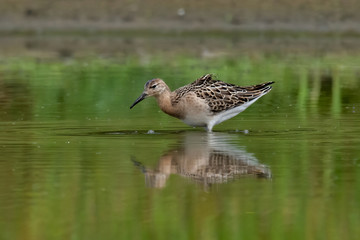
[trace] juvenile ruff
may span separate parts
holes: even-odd
[[[233,117],[242,112],[262,96],[269,92],[272,88],[270,85],[275,82],[269,82],[251,86],[242,87],[212,79],[212,74],[206,74],[192,83],[182,87],[172,92],[163,80],[157,78],[147,81],[144,87],[144,90],[140,97],[131,105],[130,109],[147,97],[154,96],[161,110],[166,113],[181,120],[190,126],[199,127],[203,127],[210,133],[214,125],[218,124]]]

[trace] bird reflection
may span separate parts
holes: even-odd
[[[251,153],[246,152],[244,148],[232,143],[231,140],[234,140],[235,136],[230,134],[218,133],[190,132],[185,132],[182,141],[178,147],[168,151],[161,156],[156,167],[152,169],[146,167],[140,162],[132,160],[137,167],[144,173],[146,185],[153,188],[164,188],[167,180],[171,174],[177,174],[202,184],[206,187],[216,183],[225,183],[243,176],[253,176],[263,178],[271,178],[271,171],[266,165],[260,164],[257,158]]]

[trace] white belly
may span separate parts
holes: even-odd
[[[262,95],[255,99],[240,106],[215,114],[210,111],[208,106],[204,100],[191,101],[191,97],[186,99],[186,107],[184,108],[185,116],[183,122],[191,126],[198,127],[205,127],[210,132],[214,126],[235,116],[242,112],[262,96]]]
[[[213,116],[208,122],[207,127],[208,131],[211,131],[213,127],[214,126],[233,117],[234,117],[245,110],[246,109],[257,100],[262,96],[261,94],[258,98],[254,99],[253,100],[242,105],[228,110],[224,111]]]
[[[203,113],[197,112],[199,113],[191,114],[187,114],[185,118],[186,119],[182,119],[183,122],[191,126],[196,127],[206,127],[209,121],[211,121],[211,120],[210,116],[205,113]]]

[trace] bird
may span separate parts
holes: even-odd
[[[145,83],[143,92],[134,102],[130,107],[130,109],[146,98],[153,96],[157,101],[158,105],[162,111],[171,116],[180,119],[185,123],[193,127],[204,127],[206,131],[211,132],[214,126],[231,118],[242,112],[257,100],[269,92],[272,88],[273,81],[263,83],[250,86],[239,86],[214,79],[213,74],[206,74],[189,84],[172,91],[162,79],[156,78],[149,80]]]

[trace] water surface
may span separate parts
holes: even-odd
[[[0,68],[0,239],[251,239],[358,239],[360,219],[360,104],[359,89],[360,59],[357,54],[341,51],[299,53],[295,51],[262,54],[262,50],[255,53],[213,56],[209,58],[185,53],[147,55],[147,61],[135,54],[128,58],[45,59],[2,57]],[[160,112],[153,99],[147,99],[129,111],[131,104],[141,92],[146,81],[155,77],[164,78],[172,89],[182,86],[209,72],[214,73],[222,80],[241,85],[253,84],[268,81],[275,81],[273,90],[240,115],[213,128],[215,133],[209,134],[202,129],[194,129]]]

